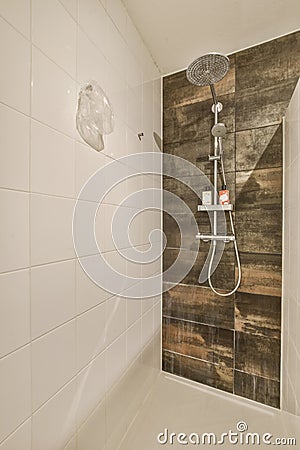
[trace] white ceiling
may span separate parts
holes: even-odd
[[[130,15],[159,68],[163,75],[180,70],[187,67],[189,63],[202,54],[213,51],[229,54],[299,29],[300,25],[300,0],[122,0]]]

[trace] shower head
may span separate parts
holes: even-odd
[[[224,123],[217,123],[212,127],[211,132],[214,137],[223,138],[226,134],[226,127]]]
[[[186,75],[189,82],[198,86],[205,86],[212,85],[218,82],[225,77],[229,69],[229,58],[225,55],[217,53],[210,53],[202,56],[198,58],[189,65],[186,71]]]

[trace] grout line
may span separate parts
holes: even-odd
[[[1,14],[0,13],[0,18],[6,23],[15,31],[21,36],[28,42],[32,41],[31,40],[31,25],[30,28],[29,37],[26,36],[23,32],[16,28],[17,27],[10,22]],[[30,15],[30,22],[31,20],[31,13]]]
[[[2,440],[0,440],[0,448],[6,441],[8,442],[10,438],[11,438],[13,434],[23,427],[25,423],[29,421],[31,422],[32,418],[32,414],[30,412],[30,415],[19,424],[18,424],[16,428],[15,428]],[[32,425],[31,427],[31,443],[32,441]]]
[[[61,0],[58,0],[60,4],[63,8],[65,11],[76,24],[77,26],[78,22],[78,11],[76,11],[77,15],[77,19],[75,19],[65,6],[62,2]],[[78,3],[76,0],[76,10],[78,9]]]
[[[217,325],[211,324],[206,323],[193,320],[185,319],[173,316],[170,316],[166,314],[162,313],[162,318],[173,319],[184,322],[198,324],[211,328],[224,330],[229,331],[234,331],[234,328],[225,328]]]
[[[60,263],[74,261],[72,260],[79,261],[80,259],[84,259],[99,255],[99,253],[95,253],[97,254],[89,254],[78,257],[76,255],[73,257],[59,260],[49,261],[33,265],[25,266],[27,267],[22,267],[1,272],[0,275],[10,274],[16,272],[27,270],[34,268],[37,268]],[[104,255],[114,253],[116,252],[120,254],[121,253],[117,250],[124,250],[132,247],[126,247],[117,249],[116,248],[100,252]],[[145,243],[147,244],[139,244],[133,247],[136,248],[139,248],[149,244],[150,243]]]
[[[247,372],[243,370],[239,369],[233,369],[236,371],[243,374],[250,375],[255,377],[260,378],[267,381],[272,381],[278,383],[280,383],[280,380],[277,379],[264,376],[255,374],[250,372]]]
[[[177,355],[182,356],[186,358],[189,358],[198,361],[204,362],[211,365],[216,366],[221,366],[221,364],[199,358],[194,357],[190,355],[183,354],[172,350],[170,350],[163,348],[163,351],[165,351],[169,353],[173,353]],[[229,367],[229,369],[233,369],[233,367]],[[168,373],[170,372],[165,372]]]
[[[74,321],[74,322],[79,318],[90,312],[115,297],[117,297],[113,294],[101,301],[95,305],[79,313],[77,313],[69,319],[51,328],[34,338],[31,337],[30,340],[25,343],[17,348],[0,357],[0,361],[5,358],[33,343],[37,341],[60,328]],[[87,365],[97,356],[101,353],[107,348],[109,348],[118,338],[124,334],[131,328],[146,314],[152,309],[154,308],[154,305],[142,314],[142,311],[140,317],[133,322],[129,327],[126,326],[125,330],[119,335],[103,350],[100,351]],[[128,300],[128,298],[124,296],[125,297],[120,297],[121,292],[117,296],[118,299],[124,301]],[[122,292],[124,293],[127,291]]]
[[[32,20],[33,0],[30,0],[29,6],[30,10],[30,81],[29,112],[29,185],[29,238],[29,267],[28,271],[29,275],[29,302],[30,300],[29,309],[29,322],[30,330],[29,328],[30,346],[30,407],[31,425],[30,429],[31,437],[31,449],[33,445],[33,427],[32,423],[33,405],[33,366],[32,343],[32,287],[31,266],[32,258],[31,219],[31,214],[32,198],[30,193],[32,186],[31,174],[32,170],[32,97],[33,75],[32,65],[33,61],[32,40]]]

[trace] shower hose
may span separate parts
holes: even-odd
[[[213,247],[208,269],[208,279],[209,285],[213,292],[220,296],[224,297],[229,296],[235,293],[240,285],[241,279],[241,267],[239,254],[237,245],[236,238],[234,240],[234,246],[237,263],[238,269],[238,279],[236,285],[232,291],[225,293],[218,292],[212,285],[211,276],[211,272],[212,266],[216,251],[216,241],[213,242]],[[222,138],[218,138],[218,141],[220,153],[220,158],[222,174],[223,182],[224,185],[227,185],[224,167],[223,156],[222,142]],[[232,234],[235,237],[235,232],[233,220],[232,213],[233,212],[229,211],[229,215]]]

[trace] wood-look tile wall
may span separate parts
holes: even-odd
[[[216,85],[217,94],[224,107],[218,119],[226,124],[227,134],[224,141],[225,167],[232,202],[235,206],[234,218],[242,267],[242,281],[237,293],[229,297],[219,297],[209,289],[207,283],[199,286],[198,278],[208,253],[209,244],[201,244],[194,267],[181,283],[164,294],[163,309],[163,370],[276,407],[280,406],[281,269],[282,213],[282,138],[281,121],[290,100],[300,74],[300,31],[291,34],[237,53],[230,56],[230,71],[224,79]],[[185,158],[197,166],[208,176],[212,176],[212,164],[207,161],[207,155],[213,151],[210,130],[213,124],[212,103],[209,87],[199,88],[188,83],[184,71],[164,77],[164,152]],[[217,289],[233,289],[237,268],[232,244],[228,244],[218,268],[211,279]],[[198,199],[189,189],[175,180],[164,177],[164,187],[182,198],[194,212],[200,231],[209,231],[210,223],[205,213],[197,213]],[[168,242],[164,255],[164,268],[169,267],[177,257],[180,241],[179,231],[175,221],[165,214],[164,229]],[[198,182],[185,173],[186,181],[191,184]]]

